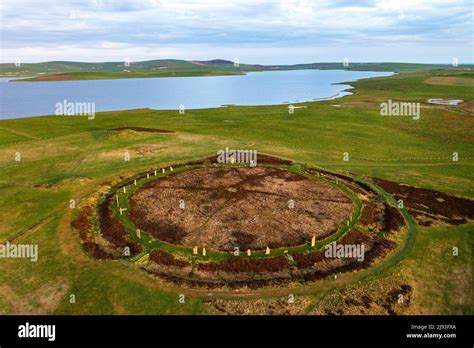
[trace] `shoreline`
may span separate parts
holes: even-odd
[[[319,69],[302,69],[298,70],[284,70],[286,72],[291,71],[347,71],[356,73],[359,72],[364,73],[368,72],[384,74],[390,73],[392,75],[387,75],[368,77],[362,77],[354,80],[337,82],[330,83],[330,85],[337,85],[343,88],[335,94],[326,97],[310,99],[310,100],[285,101],[278,103],[264,104],[224,104],[208,107],[190,107],[185,110],[198,110],[215,109],[229,107],[269,107],[274,106],[297,105],[307,103],[329,101],[338,99],[355,94],[348,91],[356,88],[349,83],[352,83],[360,80],[395,76],[396,72],[362,71],[357,71],[338,69],[329,69],[325,70]],[[180,108],[164,108],[162,109],[143,106],[145,107],[122,109],[113,109],[96,111],[97,113],[110,112],[124,112],[132,110],[138,110],[147,109],[159,111],[178,111]],[[36,117],[45,117],[62,116],[70,117],[74,115],[36,114],[38,115],[31,115],[11,117],[0,117],[0,120],[11,120]],[[72,80],[69,82],[85,81],[99,81],[97,80]],[[35,81],[38,82],[67,82],[69,81]],[[267,72],[269,71],[251,71],[250,73],[256,73]],[[244,76],[242,75],[224,75],[227,76]],[[200,77],[215,77],[217,76],[198,76]],[[182,78],[197,77],[197,76],[189,76]],[[119,80],[128,80],[129,78],[124,79],[116,79]],[[143,79],[141,78],[131,78],[134,79]],[[176,79],[180,77],[172,77]],[[76,115],[76,117],[80,117],[80,115]],[[283,72],[283,70],[278,70],[279,71]],[[21,80],[17,82],[22,82]]]

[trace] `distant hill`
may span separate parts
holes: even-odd
[[[227,75],[243,74],[247,72],[254,71],[295,70],[310,69],[332,70],[337,69],[369,71],[420,72],[424,71],[453,69],[452,65],[430,64],[395,63],[388,62],[384,63],[350,63],[346,67],[340,62],[329,62],[287,65],[275,65],[241,64],[234,66],[234,62],[223,59],[216,59],[204,61],[191,61],[175,59],[158,59],[154,60],[131,62],[98,62],[94,63],[66,61],[55,61],[40,63],[27,63],[17,66],[13,63],[0,64],[0,76],[7,77],[31,77],[30,81],[51,80],[107,79],[116,78],[130,78],[190,76]],[[461,65],[455,69],[472,70],[472,65]]]
[[[195,63],[199,63],[204,65],[219,66],[233,66],[234,64],[234,62],[222,59],[213,59],[215,60],[201,61],[194,61]]]

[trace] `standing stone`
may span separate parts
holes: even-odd
[[[206,250],[204,247],[202,250],[202,256],[206,256]]]
[[[193,255],[198,255],[198,248],[199,247],[195,246],[193,248]]]
[[[316,238],[314,235],[311,240],[311,247],[315,247],[316,242]]]
[[[247,251],[247,256],[251,256],[251,251],[249,248]]]
[[[267,246],[266,248],[265,255],[269,255],[270,253],[270,248]]]

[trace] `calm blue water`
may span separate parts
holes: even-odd
[[[181,104],[187,109],[209,108],[232,104],[239,105],[268,105],[300,102],[328,98],[336,98],[347,94],[348,85],[335,85],[335,83],[365,78],[391,75],[391,72],[369,72],[334,70],[298,70],[292,71],[257,72],[239,76],[193,77],[98,80],[47,82],[8,82],[8,78],[0,78],[0,119],[4,119],[55,114],[56,104],[65,101],[95,103],[95,112],[142,108],[163,109],[178,109]]]

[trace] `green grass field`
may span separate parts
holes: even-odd
[[[75,211],[69,208],[69,199],[81,200],[97,190],[101,183],[150,168],[209,156],[224,148],[248,149],[334,170],[365,176],[372,176],[474,198],[474,147],[473,116],[474,90],[467,84],[435,85],[424,82],[430,77],[452,77],[473,78],[473,72],[442,71],[409,73],[354,82],[354,95],[331,101],[303,103],[307,108],[298,109],[290,116],[286,105],[243,107],[236,106],[199,110],[187,110],[184,115],[174,111],[161,111],[146,109],[98,113],[93,121],[77,116],[49,116],[0,121],[0,241],[12,240],[16,243],[38,243],[40,259],[35,263],[28,260],[0,259],[0,314],[25,313],[106,314],[187,314],[208,313],[205,301],[191,290],[184,290],[159,282],[123,261],[95,261],[82,251],[78,238],[68,226]],[[405,257],[395,265],[354,285],[363,287],[372,282],[402,274],[415,286],[412,313],[459,314],[474,313],[473,278],[474,224],[455,227],[416,228],[410,248]],[[388,99],[422,102],[421,116],[418,121],[408,117],[381,117],[378,105]],[[116,133],[107,130],[122,126],[135,126],[168,129],[177,133],[164,134],[127,131]],[[462,99],[466,102],[458,107],[427,104],[427,98],[450,98]],[[323,291],[316,288],[309,296],[312,306],[324,300]],[[460,247],[460,256],[454,259],[449,252],[454,245]],[[185,304],[178,303],[178,294],[182,291],[187,294]],[[132,156],[128,163],[122,159],[127,150]],[[76,303],[70,304],[69,295],[75,294]],[[451,159],[454,152],[460,154],[457,162]],[[21,161],[15,161],[15,153],[21,153]],[[349,153],[349,161],[343,161],[344,152]]]
[[[171,68],[164,70],[133,70],[96,72],[92,71],[60,73],[48,75],[43,75],[31,78],[18,80],[14,82],[52,81],[69,80],[95,80],[114,79],[137,78],[150,78],[173,77],[213,76],[234,75],[241,75],[245,73],[245,70],[231,67],[182,67],[180,68]]]

